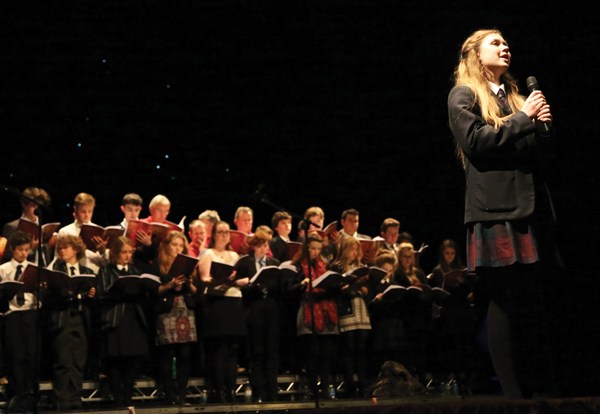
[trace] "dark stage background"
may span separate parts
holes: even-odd
[[[262,183],[270,201],[301,214],[308,206],[319,205],[326,211],[326,223],[338,218],[342,210],[353,207],[361,212],[360,232],[375,236],[384,217],[396,217],[418,242],[430,245],[422,260],[425,272],[436,264],[438,246],[443,239],[452,238],[464,245],[463,210],[464,176],[456,159],[447,120],[446,100],[461,43],[475,29],[495,27],[503,31],[513,54],[511,72],[523,83],[528,76],[535,75],[550,103],[562,146],[549,180],[563,228],[560,238],[570,273],[548,284],[558,352],[572,393],[598,389],[595,357],[600,321],[595,309],[596,275],[587,269],[597,249],[598,174],[591,139],[598,139],[597,116],[592,98],[597,87],[598,35],[595,18],[584,8],[539,9],[523,2],[509,1],[486,7],[458,1],[439,8],[426,1],[215,1],[177,2],[120,0],[97,2],[50,1],[34,6],[25,3],[3,4],[4,32],[1,55],[3,102],[1,183],[21,190],[30,185],[45,188],[53,198],[49,220],[70,224],[73,197],[83,190],[98,199],[93,221],[104,226],[121,222],[120,199],[127,192],[139,192],[147,204],[154,195],[163,193],[173,202],[169,219],[178,222],[185,214],[189,221],[205,209],[216,209],[230,223],[238,205],[248,205],[255,210],[255,224],[269,224],[273,210],[250,197]],[[0,222],[11,221],[21,213],[17,201],[2,193]]]

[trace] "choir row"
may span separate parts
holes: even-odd
[[[86,246],[80,236],[82,226],[92,221],[94,198],[82,192],[74,201],[74,223],[59,230],[52,259],[50,245],[46,245],[41,260],[31,251],[39,239],[18,230],[18,220],[4,226],[12,259],[0,267],[0,280],[18,280],[30,262],[43,263],[43,256],[48,254],[49,268],[70,275],[97,274],[95,283],[66,284],[61,290],[53,289],[45,279],[40,299],[54,353],[54,388],[60,408],[79,407],[89,337],[102,338],[102,359],[116,403],[130,405],[138,364],[150,355],[158,355],[157,368],[169,403],[185,403],[185,390],[199,342],[203,345],[207,373],[219,401],[232,401],[240,354],[247,357],[253,394],[257,402],[277,399],[277,376],[281,366],[291,369],[302,368],[290,361],[301,360],[312,384],[319,374],[322,388],[327,389],[336,352],[336,338],[340,337],[341,368],[351,393],[365,393],[369,365],[378,367],[388,359],[403,363],[421,377],[429,368],[426,363],[439,347],[441,335],[453,357],[448,359],[448,370],[456,370],[472,338],[472,283],[460,276],[450,292],[444,276],[451,270],[462,269],[455,244],[447,240],[440,250],[441,263],[427,279],[418,267],[412,243],[397,243],[400,222],[387,218],[382,225],[380,250],[367,253],[369,265],[383,270],[377,278],[365,272],[336,283],[315,285],[315,281],[330,271],[346,275],[366,266],[360,240],[367,238],[357,233],[359,214],[355,209],[343,212],[339,229],[323,229],[323,211],[316,206],[307,210],[305,217],[311,227],[299,237],[304,246],[274,279],[255,279],[263,268],[279,266],[289,253],[290,215],[280,211],[273,216],[272,230],[261,226],[252,234],[252,209],[239,207],[234,222],[239,230],[249,236],[238,250],[246,254],[241,256],[231,248],[231,228],[212,210],[204,213],[189,225],[189,241],[183,232],[171,228],[163,234],[142,231],[108,240],[97,236]],[[36,292],[19,292],[4,302],[5,344],[11,391],[15,396],[32,390],[35,319],[37,313]],[[129,193],[123,200],[124,219],[121,230],[124,235],[141,210],[141,197]],[[165,223],[171,205],[166,197],[157,195],[150,204],[150,217],[139,221],[150,223]],[[183,271],[173,262],[184,254],[198,259],[190,271]],[[35,205],[23,200],[23,218],[35,222]],[[215,263],[232,265],[232,272],[218,276]],[[431,342],[433,324],[443,324],[436,340]],[[431,296],[431,286],[445,291],[445,296]],[[173,358],[177,358],[175,381],[173,377]],[[137,282],[120,283],[137,277]],[[147,273],[146,281],[138,277]]]

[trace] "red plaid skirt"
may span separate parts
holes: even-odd
[[[469,226],[467,232],[467,259],[469,271],[475,271],[476,267],[499,267],[508,266],[518,262],[524,264],[536,263],[539,259],[537,244],[531,227],[525,219],[515,221],[493,222],[484,222],[474,223]]]

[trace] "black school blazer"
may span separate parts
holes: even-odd
[[[555,140],[553,135],[543,136],[537,134],[535,125],[524,112],[520,111],[511,116],[498,130],[483,121],[479,106],[474,103],[475,94],[468,86],[455,86],[450,92],[448,100],[449,123],[452,133],[465,155],[466,192],[465,197],[465,224],[484,221],[513,220],[530,216],[535,208],[535,196],[533,171],[540,159],[541,154],[553,151]],[[512,113],[510,108],[502,104],[505,116]]]

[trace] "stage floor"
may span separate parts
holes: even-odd
[[[286,412],[293,410],[295,414],[313,414],[317,412],[332,414],[342,413],[347,414],[488,414],[563,414],[596,413],[600,412],[600,397],[560,399],[550,399],[507,401],[500,396],[474,396],[465,398],[457,397],[418,397],[394,399],[362,400],[327,400],[320,402],[318,409],[313,402],[297,402],[254,404],[241,404],[227,405],[213,404],[199,405],[195,403],[189,406],[165,406],[149,404],[143,404],[130,409],[86,409],[79,411],[66,411],[70,413],[111,413],[154,414],[214,412],[241,413],[253,413],[273,411]]]

